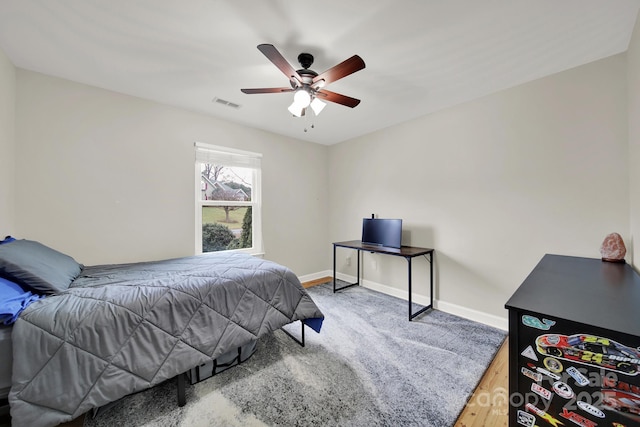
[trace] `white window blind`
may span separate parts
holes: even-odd
[[[240,167],[260,169],[262,154],[233,149],[195,142],[196,161],[202,163],[221,164],[234,167]]]

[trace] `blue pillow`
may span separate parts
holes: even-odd
[[[10,236],[6,236],[4,240],[0,241],[0,244],[4,244],[12,242],[16,240],[16,239]]]
[[[7,244],[0,245],[0,276],[14,282],[22,287],[39,293],[52,294],[58,293],[67,289],[72,281],[79,275],[83,267],[71,257],[35,241],[20,239]]]
[[[4,278],[0,277],[0,324],[9,325],[15,322],[22,311],[33,302],[44,297],[24,290],[18,285]]]

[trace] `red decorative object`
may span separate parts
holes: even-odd
[[[611,233],[605,237],[600,249],[601,256],[603,261],[612,262],[618,262],[623,263],[625,262],[624,258],[626,254],[626,248],[623,240],[621,236],[617,233]]]

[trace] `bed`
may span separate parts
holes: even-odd
[[[148,388],[214,360],[296,320],[319,333],[323,318],[322,313],[302,287],[294,273],[279,264],[243,254],[211,254],[153,262],[82,267],[76,276],[73,263],[66,259],[65,271],[53,271],[50,276],[54,288],[74,276],[65,289],[58,289],[51,295],[30,304],[18,317],[11,332],[13,349],[12,382],[9,398],[13,426],[50,426],[71,420],[93,408],[97,408],[132,393]],[[16,279],[16,273],[3,260],[4,250],[17,242],[0,246],[0,275]],[[29,272],[33,288],[39,287],[35,275]]]
[[[11,384],[11,373],[12,353],[11,336],[12,326],[0,326],[0,362],[0,387],[0,407],[7,398]]]

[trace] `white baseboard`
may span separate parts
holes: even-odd
[[[325,271],[319,272],[305,275],[301,276],[298,276],[299,279],[301,283],[309,282],[312,281],[326,277],[332,277],[333,273],[330,269]]]
[[[508,319],[486,313],[444,301],[438,300],[436,305],[436,309],[471,320],[506,331],[508,331]]]
[[[435,309],[503,330],[508,331],[508,319],[486,313],[444,301],[438,300],[434,300],[433,305]],[[408,300],[408,291],[403,290],[378,283],[363,278],[361,286],[389,295],[406,300]],[[302,282],[314,280],[324,277],[333,276],[333,270],[327,270],[320,272],[299,277]],[[428,296],[414,294],[412,300],[416,303],[422,305],[428,305],[430,300]],[[337,272],[336,278],[353,284],[357,277]]]

